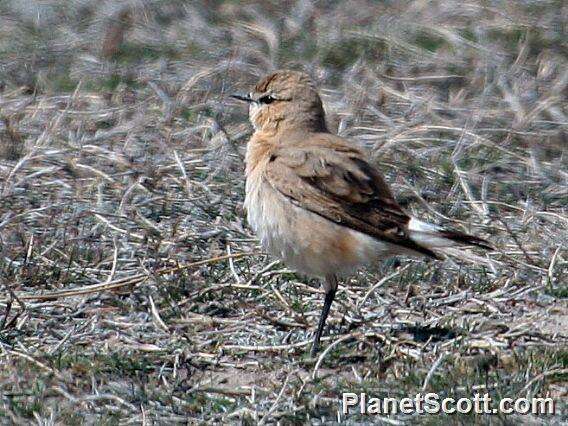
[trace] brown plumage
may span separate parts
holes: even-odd
[[[334,222],[374,237],[432,257],[438,257],[433,251],[418,244],[409,238],[407,228],[410,218],[399,206],[381,175],[366,162],[362,152],[353,147],[349,147],[343,139],[332,135],[319,133],[311,136],[294,145],[274,149],[265,173],[266,179],[273,188],[301,207]]]
[[[322,103],[314,84],[306,73],[286,70],[276,72],[262,79],[248,96],[234,96],[250,103],[249,115],[255,131],[247,146],[246,163],[246,193],[245,204],[249,222],[259,237],[265,249],[299,271],[314,276],[324,277],[325,301],[312,348],[312,354],[316,353],[320,338],[337,286],[337,276],[347,274],[359,267],[373,263],[393,255],[402,254],[441,258],[437,251],[458,244],[468,244],[488,248],[488,244],[482,239],[428,224],[410,216],[400,207],[380,172],[368,161],[369,155],[352,142],[332,134],[327,130]]]

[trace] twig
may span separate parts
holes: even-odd
[[[151,308],[151,311],[154,318],[159,328],[166,332],[167,334],[170,331],[168,327],[164,322],[161,317],[154,303],[152,296],[151,295],[148,297]]]
[[[408,264],[401,268],[400,268],[391,274],[383,278],[370,289],[367,292],[357,303],[357,307],[360,308],[366,301],[371,294],[378,288],[393,278],[399,275],[411,266],[411,264]]]
[[[51,300],[61,298],[101,292],[118,288],[129,285],[139,284],[150,278],[145,274],[137,274],[132,276],[113,281],[86,286],[70,290],[57,291],[45,294],[36,295],[30,294],[23,294],[17,295],[16,299],[27,300]],[[225,255],[199,261],[194,262],[176,267],[170,268],[166,268],[156,271],[156,274],[162,275],[172,273],[191,268],[208,264],[215,263],[232,258],[240,258],[250,256],[255,256],[260,253],[238,253],[230,255]],[[8,299],[0,299],[3,303]]]
[[[448,356],[448,352],[443,352],[434,363],[428,372],[423,383],[422,388],[422,392],[425,392],[429,383],[432,378],[434,373],[442,363],[447,356]]]
[[[561,375],[568,374],[568,369],[562,369],[558,368],[558,369],[549,370],[537,375],[533,379],[529,380],[525,386],[518,392],[518,395],[522,395],[529,390],[530,387],[536,382],[550,376],[557,375]]]
[[[64,380],[63,375],[56,370],[37,360],[31,356],[27,354],[18,351],[12,350],[6,350],[6,353],[25,359],[36,365],[42,369],[47,371],[51,373],[60,380]]]
[[[332,343],[322,352],[318,358],[313,371],[312,375],[312,379],[317,379],[317,372],[321,364],[328,353],[336,346],[345,341],[354,338],[362,333],[357,332],[350,334],[346,335],[338,339]]]
[[[269,416],[274,412],[277,407],[280,400],[287,386],[289,379],[289,378],[292,373],[289,373],[286,377],[286,378],[282,387],[276,399],[270,408],[261,419],[258,424],[263,425]]]

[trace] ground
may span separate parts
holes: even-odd
[[[107,424],[383,422],[389,424],[561,424],[568,421],[568,151],[568,3],[561,1],[311,2],[307,0],[265,2],[149,0],[113,2],[12,0],[0,3],[0,406],[1,424]],[[373,271],[361,271],[341,284],[318,359],[309,358],[309,348],[323,299],[317,280],[299,276],[261,251],[243,213],[243,151],[252,131],[245,108],[227,95],[245,91],[266,72],[285,67],[308,71],[320,86],[330,129],[367,147],[404,208],[421,218],[488,238],[495,251],[459,250],[443,261],[397,258],[378,263]],[[552,397],[557,405],[555,415],[432,416],[403,414],[372,416],[340,413],[342,391],[401,398],[428,391],[455,398],[488,392],[493,398]]]

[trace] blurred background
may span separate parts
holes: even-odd
[[[565,422],[568,375],[568,153],[568,4],[564,1],[196,1],[162,0],[112,1],[5,0],[0,2],[0,368],[0,422],[11,424],[153,423],[218,422],[323,422],[346,420],[338,411],[342,390],[403,398],[422,390],[460,396],[489,392],[496,398],[550,396],[558,400],[557,415],[544,419],[546,424]],[[319,84],[331,130],[367,146],[406,209],[427,220],[456,227],[489,239],[498,249],[485,257],[464,252],[437,264],[397,257],[349,279],[338,294],[324,346],[341,339],[318,366],[306,356],[322,302],[317,281],[304,279],[260,252],[243,213],[243,152],[251,130],[245,108],[227,95],[249,89],[261,76],[280,67],[307,71]],[[491,416],[495,423],[542,422],[541,416]],[[386,423],[429,422],[428,418],[399,415],[381,419]],[[456,422],[472,422],[472,417],[458,416]],[[368,420],[354,415],[347,420]]]

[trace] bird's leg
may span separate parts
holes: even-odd
[[[338,284],[336,275],[327,275],[324,282],[325,298],[323,307],[314,339],[311,351],[311,356],[314,357],[318,350],[320,340],[330,308],[335,296]]]

